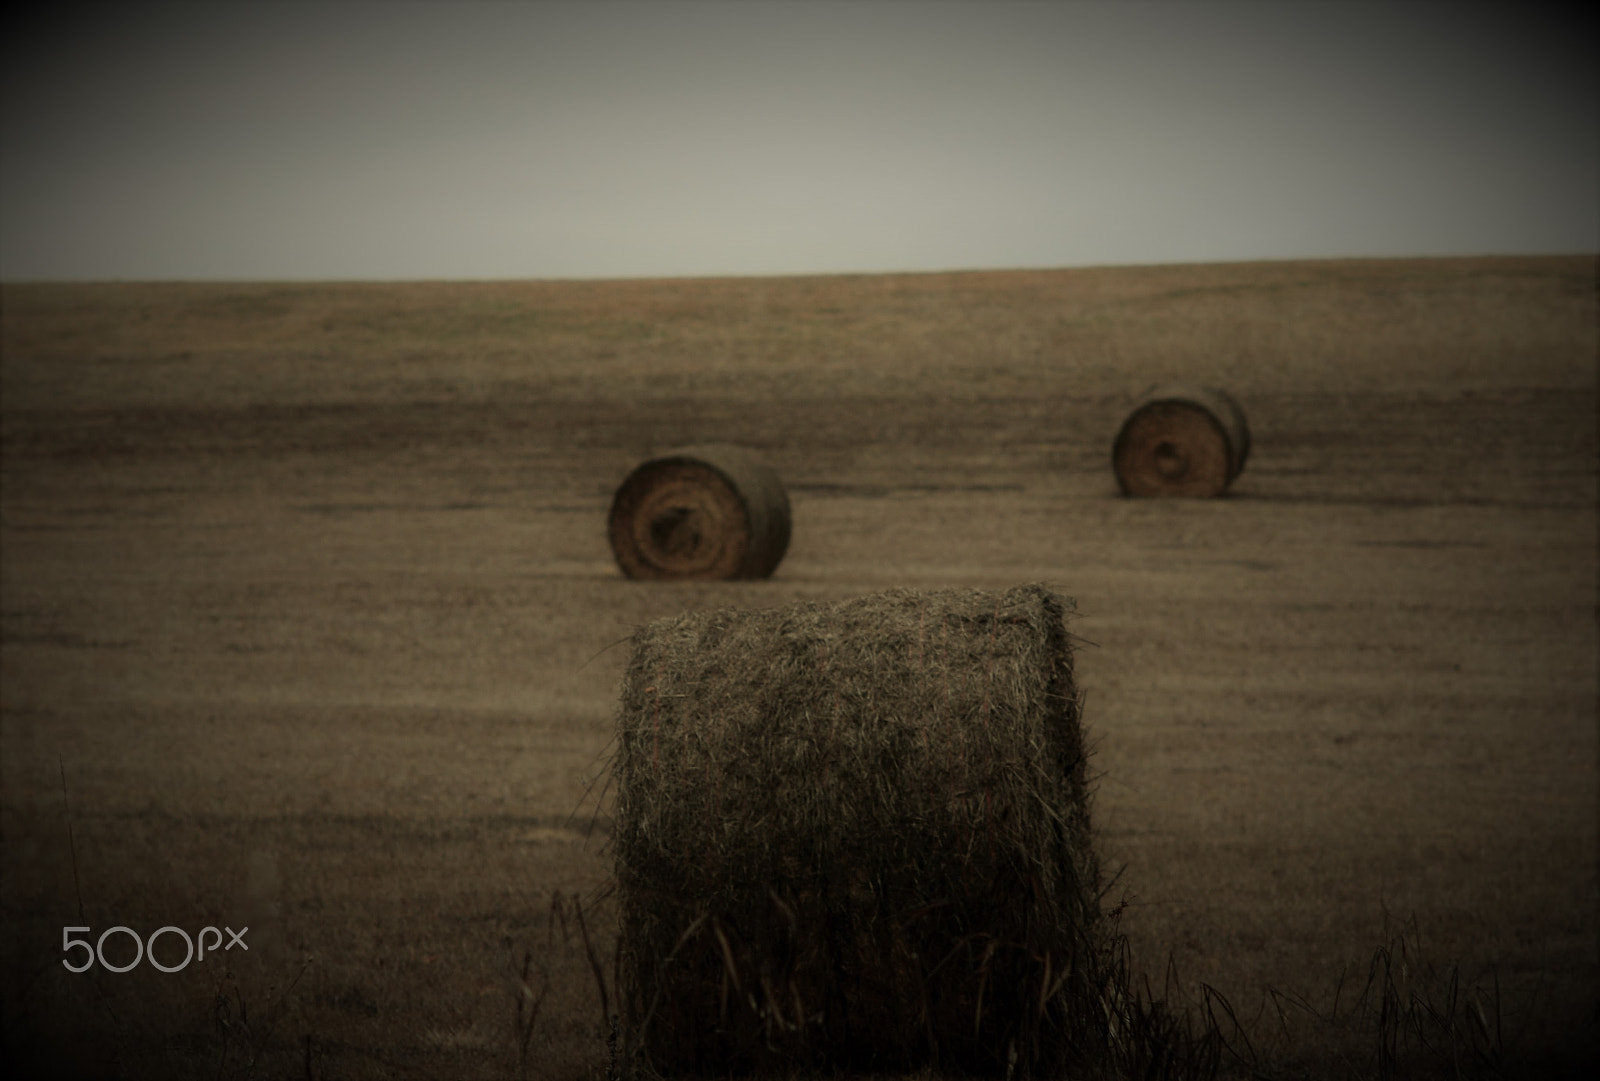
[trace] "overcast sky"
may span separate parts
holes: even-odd
[[[443,279],[680,276],[909,271],[1326,257],[1595,252],[1600,246],[1596,53],[1591,29],[1552,5],[1317,2],[828,2],[359,2],[31,5],[51,14],[7,18],[0,170],[0,279]]]

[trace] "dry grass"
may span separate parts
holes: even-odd
[[[931,1062],[985,1072],[1050,1073],[1097,1056],[1105,1038],[1098,868],[1089,826],[1085,752],[1061,599],[1035,586],[1007,591],[894,591],[837,604],[694,614],[653,625],[636,634],[622,699],[615,843],[621,904],[625,1039],[660,1069],[909,1068]]]
[[[781,478],[758,457],[734,445],[674,449],[636,467],[618,488],[608,514],[608,537],[619,568],[631,578],[753,579],[770,577],[786,553],[792,534],[791,504]]]

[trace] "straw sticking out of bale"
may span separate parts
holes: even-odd
[[[790,504],[778,475],[745,450],[726,446],[680,448],[643,463],[630,474],[615,494],[608,521],[609,540],[619,567],[630,578],[743,579],[770,577],[786,552],[790,536]]]
[[[1220,495],[1242,471],[1250,449],[1250,433],[1242,410],[1227,393],[1218,388],[1173,385],[1158,388],[1146,394],[1128,417],[1117,436],[1113,450],[1113,467],[1123,494],[1138,496],[1210,497]]]
[[[1063,599],[1040,586],[1000,592],[899,590],[838,604],[691,614],[637,632],[621,700],[614,846],[622,915],[621,975],[628,1040],[654,1070],[716,1072],[788,1066],[893,1070],[926,1065],[985,1072],[1054,1069],[1095,1052],[1106,1038],[1098,867],[1090,833],[1084,747]]]

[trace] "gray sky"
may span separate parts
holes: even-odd
[[[1595,252],[1600,246],[1596,59],[1591,31],[1553,5],[1316,2],[775,2],[298,2],[63,6],[7,25],[0,158],[0,279],[423,279],[619,277],[874,272],[1330,257]]]

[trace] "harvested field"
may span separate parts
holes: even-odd
[[[1230,265],[867,277],[549,283],[6,285],[0,293],[0,786],[4,1056],[76,1067],[82,1076],[601,1078],[608,1062],[602,1009],[616,1010],[609,762],[630,635],[643,624],[693,611],[839,601],[887,589],[1049,587],[1077,600],[1075,661],[1108,897],[1136,975],[1227,1037],[1219,1068],[1236,1076],[1377,1077],[1388,1064],[1469,1071],[1483,1054],[1525,1077],[1594,1053],[1600,949],[1597,819],[1596,260],[1534,258]],[[606,536],[616,484],[652,454],[712,442],[749,446],[784,479],[794,534],[772,578],[745,582],[639,582],[618,572]],[[1250,464],[1217,500],[1124,499],[1110,470],[1111,441],[1143,390],[1168,380],[1226,387],[1250,419]],[[175,971],[64,971],[63,927],[249,927],[248,944]],[[170,935],[157,944],[166,965],[183,957]]]

